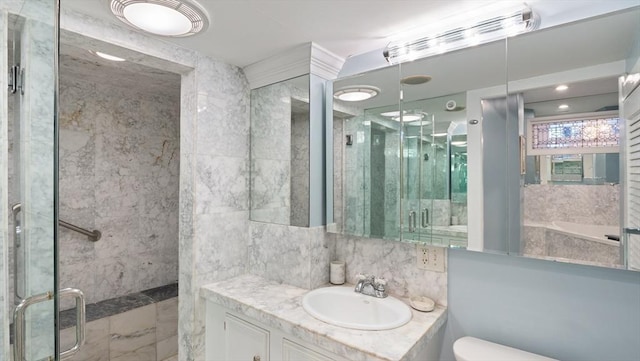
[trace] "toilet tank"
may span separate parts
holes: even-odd
[[[456,361],[558,361],[558,360],[539,355],[514,348],[479,339],[478,338],[466,336],[455,341],[453,347],[454,354]]]

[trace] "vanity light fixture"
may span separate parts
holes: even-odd
[[[558,85],[555,89],[555,90],[560,92],[565,91],[569,88],[567,85],[561,84],[563,85]]]
[[[538,29],[539,25],[539,17],[528,7],[523,7],[505,14],[478,20],[466,25],[451,24],[451,29],[410,40],[399,40],[390,42],[383,52],[384,57],[391,65],[431,56],[454,50],[486,43]]]
[[[379,94],[381,90],[378,88],[372,86],[362,85],[356,85],[354,86],[350,86],[338,89],[334,93],[334,98],[339,100],[352,102],[357,101],[361,101],[373,98]]]
[[[445,132],[441,133],[434,133],[430,135],[433,137],[443,137],[447,136],[447,133]]]
[[[467,143],[466,141],[452,141],[451,144],[453,146],[462,147],[466,147]]]
[[[106,60],[120,62],[125,61],[125,59],[101,52],[97,51],[89,51],[93,54]]]
[[[562,104],[558,106],[558,110],[561,111],[568,111],[569,109],[569,105],[565,104]]]
[[[206,30],[209,24],[206,12],[202,7],[192,0],[110,0],[110,7],[113,14],[121,21],[135,28],[152,34],[171,37],[181,37],[190,36]]]

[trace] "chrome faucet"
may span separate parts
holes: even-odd
[[[386,280],[383,278],[377,278],[372,275],[357,274],[356,277],[357,282],[354,291],[362,294],[379,298],[383,298],[387,297],[386,288]]]

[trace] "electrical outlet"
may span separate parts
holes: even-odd
[[[419,269],[429,270],[437,272],[445,272],[445,249],[442,247],[437,247],[425,245],[417,245],[417,265]]]

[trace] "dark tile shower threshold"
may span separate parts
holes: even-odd
[[[151,304],[160,302],[178,296],[178,283],[175,283],[138,292],[86,305],[86,322],[89,322],[121,313]],[[60,329],[63,329],[75,326],[76,322],[76,310],[74,308],[66,310],[60,312]]]

